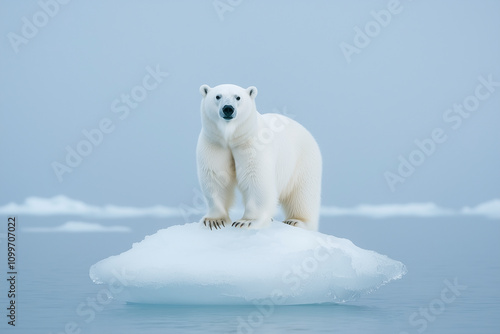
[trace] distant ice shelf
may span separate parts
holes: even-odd
[[[115,298],[129,302],[155,304],[236,305],[258,303],[264,300],[281,305],[287,305],[346,302],[368,293],[393,280],[399,279],[407,272],[404,264],[372,251],[359,248],[349,240],[289,226],[275,221],[268,229],[251,230],[228,227],[217,230],[210,230],[197,223],[173,226],[146,237],[143,241],[133,244],[131,249],[119,255],[109,257],[91,266],[90,277],[96,284],[107,284],[111,295]]]

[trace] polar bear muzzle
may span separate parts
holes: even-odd
[[[224,119],[226,120],[230,120],[234,118],[235,116],[235,110],[233,106],[231,105],[224,105],[221,110],[220,112],[220,116]]]

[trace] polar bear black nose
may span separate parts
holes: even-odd
[[[225,117],[227,117],[231,116],[234,112],[234,107],[230,105],[225,105],[222,109],[222,111]]]

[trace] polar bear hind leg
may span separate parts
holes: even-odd
[[[318,230],[318,223],[320,206],[321,178],[320,180],[321,170],[320,164],[319,166],[319,170],[312,171],[310,168],[318,169],[318,165],[308,164],[310,166],[304,166],[303,172],[307,174],[303,175],[297,175],[294,183],[292,183],[291,190],[287,192],[285,196],[280,200],[286,218],[284,219],[283,223],[293,226],[300,227],[309,230]]]

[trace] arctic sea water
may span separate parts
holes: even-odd
[[[102,292],[103,286],[94,285],[88,275],[89,267],[101,259],[129,250],[133,242],[141,241],[146,235],[155,233],[158,229],[181,223],[177,220],[144,219],[138,220],[123,220],[118,223],[131,227],[132,233],[23,233],[21,228],[38,225],[59,225],[67,220],[63,217],[42,219],[19,216],[18,257],[19,268],[17,317],[15,329],[8,325],[4,314],[0,332],[45,333],[288,333],[494,333],[500,332],[500,264],[498,260],[500,228],[499,221],[479,218],[395,218],[378,220],[354,218],[321,218],[320,232],[349,239],[362,248],[372,250],[403,262],[409,271],[406,275],[353,302],[333,304],[290,306],[171,306],[132,304],[108,298]],[[2,279],[1,291],[7,292],[7,282]],[[5,258],[0,264],[5,269]]]

